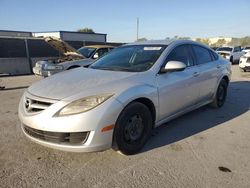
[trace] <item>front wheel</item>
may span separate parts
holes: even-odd
[[[152,120],[152,116],[150,111],[147,106],[141,103],[137,102],[132,102],[132,103],[125,107],[124,109],[119,116],[115,126],[114,134],[113,139],[113,146],[124,154],[129,155],[137,153],[145,144],[149,137],[151,133],[153,123]]]
[[[246,70],[242,68],[240,68],[241,72],[246,72]]]
[[[228,84],[227,84],[226,80],[222,79],[217,89],[216,94],[212,103],[211,104],[213,107],[218,108],[222,107],[224,105],[227,95],[227,88]]]

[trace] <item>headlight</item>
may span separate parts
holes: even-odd
[[[63,68],[63,66],[59,65],[48,65],[44,68],[47,70],[62,70]]]
[[[56,114],[56,116],[60,116],[71,115],[85,112],[90,110],[96,107],[101,104],[112,96],[114,95],[112,94],[103,94],[105,95],[92,96],[81,99],[74,101],[63,108]]]

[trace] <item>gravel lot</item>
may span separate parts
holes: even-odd
[[[40,78],[34,76],[0,77],[0,85],[4,84],[7,89],[0,92],[1,105],[0,112],[0,187],[193,187],[250,187],[250,106],[250,73],[241,73],[236,64],[233,68],[233,77],[229,87],[228,96],[225,106],[220,109],[213,109],[209,107],[204,107],[189,113],[154,130],[151,138],[142,152],[133,156],[124,156],[111,150],[94,153],[71,153],[54,150],[33,143],[24,137],[20,129],[17,111],[19,100],[25,88]]]

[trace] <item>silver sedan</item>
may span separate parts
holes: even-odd
[[[19,116],[24,134],[33,141],[46,146],[67,151],[82,152],[98,151],[112,148],[126,154],[134,154],[140,151],[150,136],[152,129],[176,117],[205,105],[210,104],[217,108],[222,107],[225,101],[231,73],[230,62],[221,57],[208,47],[196,42],[184,40],[176,40],[174,41],[151,41],[128,44],[113,50],[105,56],[99,59],[87,69],[82,67],[51,76],[34,84],[26,90],[21,99],[19,107]]]

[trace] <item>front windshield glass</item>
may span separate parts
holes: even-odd
[[[230,47],[221,47],[223,48],[218,48],[217,51],[227,51],[231,52],[232,50],[232,48]]]
[[[89,67],[96,69],[119,71],[140,72],[145,71],[151,68],[160,56],[167,46],[165,45],[135,45],[131,46],[126,46],[114,49],[111,52],[99,59]]]
[[[94,52],[95,52],[96,48],[84,47],[81,48],[77,50],[84,56],[84,57],[89,58],[91,57]]]

